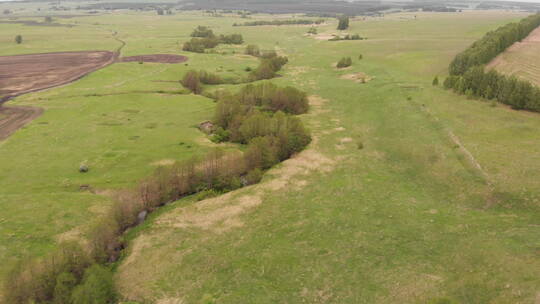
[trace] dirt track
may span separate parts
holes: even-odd
[[[35,107],[7,106],[0,106],[0,141],[4,140],[12,134],[17,130],[41,115],[43,113],[43,109]]]

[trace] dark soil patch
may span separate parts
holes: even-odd
[[[17,130],[41,115],[43,113],[43,109],[35,107],[11,106],[0,106],[0,141],[8,137]]]
[[[0,89],[0,96],[4,96],[0,102],[6,101],[12,97],[31,92],[66,84],[78,79],[89,73],[99,69],[114,62],[116,58],[116,53],[105,51],[83,51],[81,52],[70,52],[48,53],[23,55],[5,56],[0,56],[0,80],[2,85]]]
[[[149,55],[144,55],[123,57],[119,60],[122,62],[143,62],[164,63],[181,63],[187,61],[188,59],[186,56],[169,54],[153,54]]]

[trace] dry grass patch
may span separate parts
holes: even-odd
[[[358,83],[366,83],[372,80],[373,78],[361,72],[357,72],[357,73],[346,74],[341,76],[340,78],[342,79],[351,80]]]

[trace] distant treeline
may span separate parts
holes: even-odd
[[[255,26],[274,25],[278,26],[283,25],[306,25],[321,24],[325,22],[325,20],[323,19],[314,20],[302,19],[294,19],[290,20],[281,20],[263,21],[265,20],[257,21],[252,21],[241,23],[234,23],[233,26]]]
[[[540,89],[529,82],[512,76],[506,76],[492,69],[486,72],[484,64],[492,60],[514,43],[520,41],[533,31],[536,27],[540,26],[540,13],[528,17],[517,23],[511,23],[487,34],[462,53],[458,54],[449,67],[450,75],[444,82],[444,88],[451,89],[460,94],[464,94],[471,97],[479,97],[497,101],[511,106],[512,108],[540,112]]]
[[[536,14],[523,19],[517,23],[511,23],[501,27],[494,31],[488,33],[482,38],[471,45],[468,49],[457,55],[451,63],[449,69],[450,75],[462,75],[470,68],[477,65],[482,65],[488,63],[514,43],[520,41],[526,37],[536,28],[540,25],[540,14]]]

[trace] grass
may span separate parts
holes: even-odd
[[[232,27],[240,18],[209,18],[193,12],[161,17],[146,13],[125,13],[68,19],[83,24],[78,30],[107,34],[93,23],[105,24],[127,43],[122,55],[178,52],[178,46],[196,25],[210,25],[218,33],[242,32],[245,42],[284,53],[290,58],[276,84],[296,86],[327,101],[313,104],[313,112],[303,117],[317,139],[306,153],[271,170],[260,184],[220,197],[196,203],[192,197],[172,204],[127,236],[131,243],[116,271],[116,281],[122,296],[130,300],[238,303],[314,302],[353,303],[424,303],[437,298],[448,298],[460,303],[535,303],[540,274],[538,221],[540,166],[539,115],[471,101],[430,85],[434,75],[444,75],[452,57],[486,32],[524,15],[520,13],[498,12],[434,13],[397,14],[351,22],[350,33],[358,33],[369,40],[328,42],[304,36],[306,26]],[[151,171],[154,163],[164,159],[180,159],[209,149],[193,125],[210,117],[214,103],[200,96],[128,93],[145,87],[154,91],[178,89],[177,84],[155,80],[177,80],[189,68],[245,75],[244,67],[257,65],[256,59],[232,54],[243,50],[220,45],[227,55],[189,54],[188,66],[126,63],[112,65],[70,85],[17,98],[14,103],[46,107],[44,115],[0,145],[0,178],[7,186],[1,189],[0,257],[9,261],[25,252],[36,256],[53,247],[59,234],[85,226],[109,201],[108,197],[79,192],[78,185],[87,183],[103,190],[128,186]],[[448,136],[452,131],[488,175],[484,177]],[[342,74],[363,72],[374,79],[363,84],[340,78]],[[344,73],[331,66],[343,56],[355,57],[353,66]],[[61,49],[63,42],[36,43],[32,50]],[[81,161],[88,161],[90,172],[82,175],[76,171]],[[335,22],[317,28],[319,33],[334,32]],[[103,39],[103,48],[114,49],[118,43]],[[0,47],[3,55],[19,51]],[[362,138],[363,149],[358,149],[355,139]],[[0,40],[9,40],[12,35],[1,33]],[[68,48],[85,49],[76,42]],[[90,94],[115,94],[104,96],[86,96]]]

